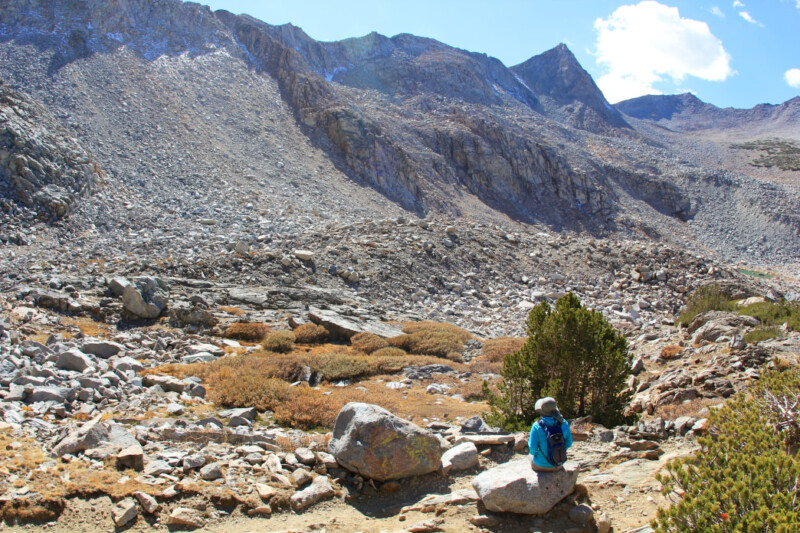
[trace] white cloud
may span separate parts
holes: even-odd
[[[789,86],[796,88],[800,88],[800,68],[794,68],[786,71],[784,75],[784,79]]]
[[[741,8],[745,7],[744,3],[739,0],[735,0],[733,3],[733,7],[736,8]]]
[[[677,8],[669,7],[652,0],[647,0],[635,5],[622,5],[606,19],[597,19],[594,25],[597,32],[596,52],[596,62],[608,71],[596,81],[609,101],[615,102],[642,95],[660,93],[652,86],[666,77],[678,83],[689,76],[712,81],[721,81],[734,74],[730,64],[730,57],[719,39],[711,33],[706,23],[681,17]]]
[[[740,11],[739,14],[744,20],[752,24],[764,27],[764,25],[760,22],[755,19],[746,11]]]
[[[720,18],[725,18],[725,14],[721,9],[721,8],[717,6],[713,6],[710,10],[711,14]],[[800,2],[800,0],[796,1]]]

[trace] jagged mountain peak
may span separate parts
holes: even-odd
[[[628,128],[629,126],[620,113],[610,105],[590,75],[580,64],[574,55],[565,44],[561,44],[518,65],[510,68],[537,96],[546,101],[546,107],[566,113],[575,126],[593,131],[601,131],[611,128]]]

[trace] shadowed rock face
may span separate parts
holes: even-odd
[[[0,79],[0,195],[34,209],[45,219],[61,218],[73,210],[77,199],[93,191],[100,180],[101,171],[94,159],[58,122],[45,108],[25,95],[9,88]]]

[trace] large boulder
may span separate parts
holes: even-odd
[[[573,462],[566,463],[563,469],[553,472],[537,472],[532,469],[529,457],[506,463],[486,471],[475,477],[472,484],[478,495],[487,509],[494,512],[511,512],[521,514],[540,515],[546,513],[573,490],[578,476],[578,464]]]
[[[352,402],[344,406],[337,416],[329,449],[340,465],[352,472],[357,473],[367,478],[383,481],[421,475],[437,471],[441,466],[442,444],[438,437],[431,432],[403,419],[376,405]]]
[[[64,438],[52,449],[53,456],[60,457],[66,454],[74,454],[88,449],[96,447],[109,438],[109,429],[107,425],[101,421],[101,416],[98,416],[86,423],[80,428],[70,433]]]
[[[169,288],[163,280],[151,277],[142,277],[134,280],[132,284],[124,286],[122,294],[123,306],[126,311],[135,317],[145,319],[153,319],[159,317],[167,307],[169,296]]]

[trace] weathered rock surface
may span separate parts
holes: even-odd
[[[329,449],[341,466],[367,478],[383,481],[421,475],[440,469],[442,450],[440,441],[434,434],[392,414],[388,411],[375,405],[353,402],[344,406],[338,415],[334,427]]]
[[[578,477],[578,464],[569,461],[561,470],[554,472],[537,472],[532,469],[528,457],[511,461],[488,470],[475,477],[472,484],[487,509],[491,511],[538,515],[546,513],[573,490]]]

